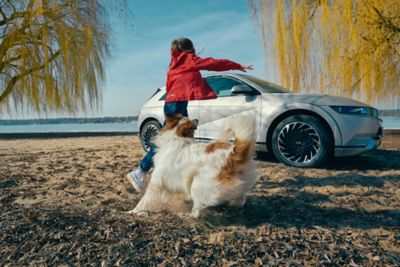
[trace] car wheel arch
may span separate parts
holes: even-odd
[[[162,125],[158,119],[154,117],[149,117],[147,118],[141,122],[139,130],[139,134],[140,134],[145,124],[150,121],[154,121],[158,123],[161,126]]]
[[[293,110],[288,110],[276,116],[269,125],[268,130],[267,128],[266,143],[268,151],[272,151],[272,143],[271,145],[273,133],[278,124],[285,119],[291,116],[296,115],[307,115],[312,116],[320,120],[328,130],[330,134],[331,139],[334,145],[336,143],[335,138],[334,131],[331,126],[325,118],[316,112],[305,109],[291,109]]]

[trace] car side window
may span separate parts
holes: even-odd
[[[206,80],[206,81],[215,92],[219,98],[220,97],[233,96],[236,94],[232,94],[231,90],[233,86],[238,85],[245,85],[245,83],[238,81],[238,80],[226,77],[209,77],[204,79]]]

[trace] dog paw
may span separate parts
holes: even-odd
[[[176,214],[177,216],[183,219],[186,219],[190,217],[190,213],[182,212],[180,212]]]
[[[190,215],[191,217],[197,219],[201,217],[201,213],[200,210],[193,210]]]
[[[139,216],[146,217],[149,215],[147,210],[136,211],[135,209],[131,210],[125,213]]]

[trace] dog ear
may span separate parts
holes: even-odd
[[[176,136],[180,137],[189,138],[193,138],[194,136],[194,132],[197,128],[197,125],[198,121],[196,120],[186,120],[177,127],[176,132]]]
[[[181,114],[172,115],[170,114],[166,114],[166,121],[164,129],[166,130],[170,130],[176,127],[181,119],[183,118]]]

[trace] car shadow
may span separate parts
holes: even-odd
[[[352,157],[334,158],[323,167],[327,169],[340,170],[388,170],[386,169],[400,170],[400,151],[388,150],[377,150],[361,155]]]
[[[350,178],[348,173],[342,173],[335,176],[330,176],[319,178],[312,178],[304,176],[295,176],[294,179],[290,179],[284,180],[280,182],[266,181],[259,181],[258,188],[265,189],[270,189],[280,187],[284,187],[290,189],[301,189],[308,186],[317,187],[332,186],[336,187],[351,186],[378,187],[384,186],[385,182],[392,181],[400,181],[400,176],[396,175],[376,176],[361,175],[356,173],[352,173]]]
[[[275,163],[279,163],[279,162],[276,158],[272,152],[257,152],[256,155],[255,160],[269,162]]]
[[[332,158],[326,163],[322,166],[316,168],[324,169],[335,170],[385,170],[389,169],[396,170],[400,170],[400,151],[386,150],[376,150],[365,154],[356,156],[348,157],[340,157]],[[279,163],[279,162],[272,153],[262,152],[256,154],[256,160],[263,162]]]

